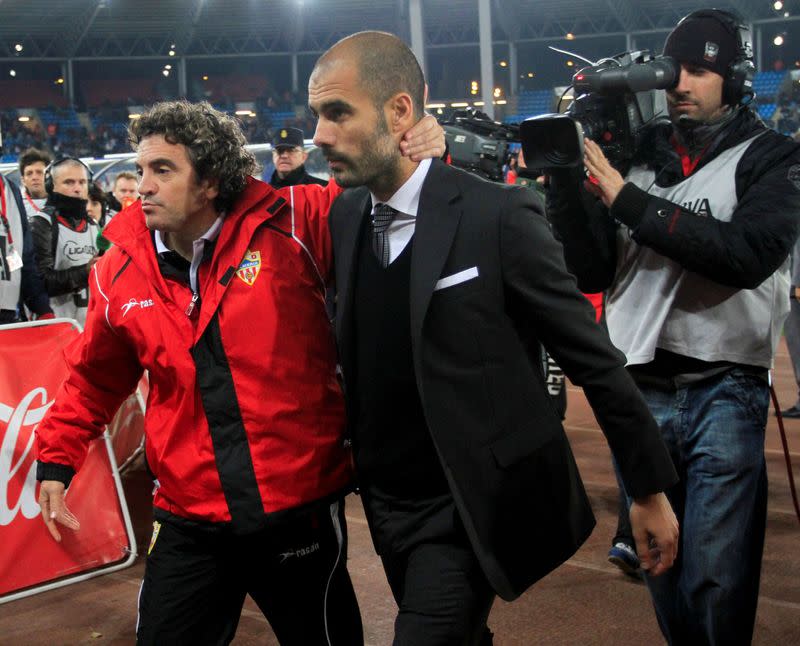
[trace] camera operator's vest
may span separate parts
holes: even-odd
[[[629,365],[642,364],[652,361],[656,347],[682,355],[708,361],[723,361],[770,368],[785,317],[789,310],[789,259],[773,274],[754,289],[742,289],[726,286],[687,270],[678,263],[632,240],[628,227],[621,226],[617,235],[617,264],[615,280],[608,294],[607,320],[611,341],[626,354]],[[655,185],[655,172],[641,167],[633,168],[626,179],[651,194],[681,205],[691,212],[729,222],[737,205],[735,178],[738,163],[757,135],[723,152],[695,173],[674,186],[662,188]],[[658,211],[662,217],[672,217],[672,211]]]
[[[53,228],[54,248],[54,260],[53,269],[58,270],[63,270],[87,264],[97,253],[96,241],[99,229],[97,225],[92,220],[83,231],[79,232],[63,224],[56,218],[52,218],[48,211],[38,213],[34,217],[44,218],[50,225],[55,219],[55,224]],[[85,322],[88,305],[88,288],[84,287],[76,291],[50,297],[50,306],[57,317],[64,317],[76,319],[83,327]]]
[[[20,298],[21,280],[22,270],[10,271],[8,265],[7,256],[9,249],[9,234],[1,220],[0,222],[0,310],[16,310]],[[4,179],[0,177],[0,182],[5,182],[2,188],[6,218],[11,230],[11,239],[15,250],[21,257],[23,253],[23,234],[21,220],[25,215],[19,212],[18,205],[10,188]]]

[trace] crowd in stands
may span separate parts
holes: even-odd
[[[8,161],[14,161],[20,153],[30,147],[45,147],[45,137],[41,126],[37,123],[30,125],[18,121],[18,113],[14,110],[0,112],[0,133],[2,133],[2,158],[8,157]]]
[[[0,110],[3,145],[0,161],[13,163],[22,151],[30,147],[45,149],[55,155],[68,154],[83,157],[101,157],[106,154],[130,152],[127,136],[130,106],[146,106],[154,101],[119,95],[113,93],[113,99],[105,98],[85,108],[87,118],[82,120],[75,109],[51,106],[37,109],[36,114],[24,123],[19,121],[17,109],[7,108]],[[244,133],[249,143],[264,143],[272,140],[275,130],[287,126],[300,128],[311,137],[316,121],[304,110],[297,107],[305,104],[305,98],[287,90],[281,92],[273,91],[265,83],[255,98],[248,101],[254,105],[254,117],[241,117]],[[198,98],[208,100],[218,109],[234,114],[238,103],[249,99],[240,91],[239,84],[227,88],[220,86],[209,87],[199,93]]]

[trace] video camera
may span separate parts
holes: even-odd
[[[486,114],[473,108],[455,111],[450,118],[440,122],[444,130],[452,165],[463,168],[468,171],[493,181],[503,181],[503,169],[510,157],[509,145],[513,142],[519,142],[519,126],[503,124],[494,121]]]
[[[564,114],[547,114],[525,120],[519,127],[523,152],[528,166],[543,169],[579,166],[583,164],[584,137],[591,139],[599,145],[612,165],[618,166],[632,159],[640,143],[643,127],[666,112],[666,98],[663,92],[655,91],[676,87],[680,73],[680,67],[674,59],[667,57],[653,58],[647,50],[619,54],[582,69],[573,76],[572,87],[576,97]]]

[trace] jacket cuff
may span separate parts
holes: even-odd
[[[55,463],[45,463],[37,461],[36,479],[39,481],[52,480],[62,482],[66,488],[68,488],[75,474],[75,470],[71,467]]]
[[[646,192],[630,182],[626,182],[609,209],[609,214],[615,219],[633,229],[637,227],[643,218],[648,206],[650,195]]]

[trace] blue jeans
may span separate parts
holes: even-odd
[[[764,441],[769,399],[768,385],[762,380],[735,369],[724,374],[670,392],[647,387],[641,389],[650,409],[659,425],[681,480],[667,493],[680,523],[681,538],[678,560],[671,570],[659,577],[647,577],[660,627],[668,642],[676,645],[717,644],[726,646],[751,643],[757,603],[766,518],[767,487]]]

